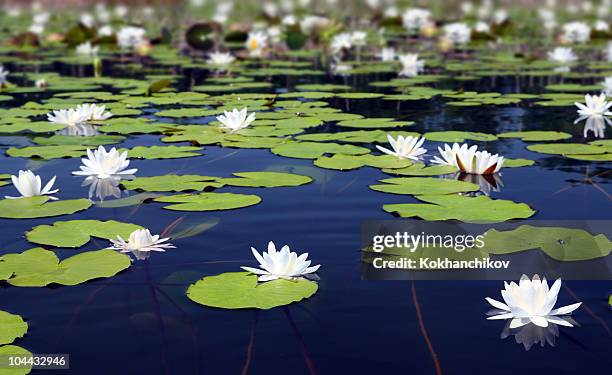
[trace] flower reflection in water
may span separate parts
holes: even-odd
[[[101,179],[95,176],[87,176],[83,181],[82,186],[84,187],[89,186],[89,199],[95,196],[97,198],[102,201],[107,197],[121,198],[122,190],[118,187],[122,178],[116,177],[110,177],[105,179]]]
[[[584,138],[588,138],[589,132],[593,132],[593,136],[596,138],[605,138],[604,132],[605,132],[606,125],[612,126],[612,120],[605,116],[601,115],[592,115],[590,116],[580,116],[574,123],[578,123],[586,119],[584,127],[583,134]]]
[[[55,133],[59,135],[72,136],[81,136],[90,137],[98,135],[99,133],[96,127],[92,125],[86,124],[80,124],[72,126],[68,126],[63,129]]]
[[[517,344],[522,344],[525,350],[528,351],[535,345],[539,345],[541,348],[547,345],[554,347],[556,343],[556,339],[559,335],[559,326],[556,324],[550,324],[546,327],[541,327],[531,323],[518,328],[510,328],[510,321],[508,321],[505,326],[500,336],[501,339],[505,339],[510,336],[514,336],[515,340]],[[578,323],[570,317],[566,316],[559,318],[574,326],[578,325]]]
[[[480,186],[480,191],[461,193],[461,195],[472,196],[479,196],[481,195],[490,196],[491,192],[499,192],[504,186],[502,178],[500,173],[490,174],[485,175],[457,172],[457,173],[440,176],[443,178],[457,180],[476,184]]]

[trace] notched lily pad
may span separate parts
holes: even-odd
[[[199,194],[183,194],[160,197],[153,200],[157,202],[170,203],[174,204],[162,207],[169,210],[186,211],[205,211],[226,210],[246,207],[255,205],[261,202],[261,198],[256,195],[250,195],[227,193],[201,193]]]
[[[273,187],[294,186],[298,186],[310,183],[313,179],[308,176],[290,173],[270,172],[237,172],[239,173],[233,173],[237,178],[220,178],[216,180],[224,185],[247,187]]]
[[[25,219],[47,217],[57,216],[70,214],[87,209],[92,205],[91,201],[87,199],[49,201],[49,197],[45,196],[38,196],[34,197],[13,199],[4,199],[0,200],[0,218]]]
[[[424,177],[401,177],[399,178],[392,178],[379,180],[385,184],[374,185],[370,185],[370,188],[377,191],[396,194],[427,195],[450,194],[464,192],[471,192],[480,190],[479,185],[467,182],[456,180],[438,178]]]
[[[106,239],[116,239],[118,235],[126,240],[133,231],[143,228],[141,226],[129,223],[125,223],[112,220],[107,221],[91,220],[72,220],[68,221],[60,221],[56,222],[51,225],[40,225],[35,227],[26,233],[26,240],[37,244],[69,248],[69,247],[76,248],[84,245],[91,240],[91,237]]]
[[[205,306],[228,309],[243,309],[247,308],[268,309],[293,303],[310,297],[315,294],[318,288],[317,283],[303,279],[293,280],[287,280],[279,279],[263,283],[257,283],[257,276],[246,272],[230,272],[206,277],[189,286],[187,293],[188,298],[197,303]]]

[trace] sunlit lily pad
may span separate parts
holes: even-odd
[[[275,154],[282,156],[296,158],[315,159],[325,154],[335,154],[358,155],[369,153],[369,150],[365,148],[351,145],[343,145],[335,143],[300,142],[291,142],[272,148],[271,151]]]
[[[606,152],[605,148],[592,145],[573,143],[554,143],[552,144],[538,144],[527,146],[527,149],[531,151],[548,154],[571,155],[586,155],[603,154]]]
[[[232,178],[222,178],[216,179],[219,183],[232,186],[251,187],[271,187],[294,186],[300,186],[311,182],[312,180],[309,176],[305,176],[297,174],[273,172],[240,172],[232,174],[238,177]]]
[[[94,279],[114,276],[121,271],[127,269],[131,264],[130,258],[126,255],[113,250],[104,250],[84,252],[60,261],[54,252],[40,248],[34,248],[18,254],[6,254],[0,258],[0,276],[10,284],[14,286],[27,287],[42,287],[50,284],[75,285]]]
[[[37,196],[33,197],[16,199],[4,199],[0,200],[0,218],[6,218],[23,219],[47,217],[57,216],[70,214],[87,209],[92,205],[91,201],[87,199],[49,201],[49,197],[45,196]]]
[[[337,123],[338,126],[354,128],[393,128],[407,126],[414,124],[414,122],[410,121],[397,121],[392,118],[365,118],[363,119],[345,120]]]
[[[454,193],[478,191],[480,189],[479,185],[467,182],[456,180],[436,178],[426,177],[402,177],[398,178],[392,178],[380,180],[384,184],[370,185],[370,188],[377,191],[396,194],[427,195],[450,194]]]
[[[391,213],[396,212],[402,217],[417,217],[427,220],[449,220],[453,219],[468,222],[501,222],[512,219],[520,219],[532,216],[535,212],[528,205],[507,200],[494,200],[486,196],[470,197],[458,195],[422,195],[417,198],[425,203],[393,204],[387,204],[383,206],[384,210]]]
[[[203,148],[188,146],[137,146],[128,150],[127,149],[129,158],[148,159],[164,159],[183,158],[203,155],[195,151],[201,151]],[[126,149],[119,149],[120,152],[126,151]]]
[[[568,133],[563,132],[551,131],[519,131],[515,132],[509,132],[503,133],[496,135],[500,138],[518,138],[524,141],[551,141],[567,139],[572,137],[572,135]]]
[[[0,346],[0,357],[4,358],[8,358],[8,356],[26,358],[26,359],[31,357],[32,353],[25,349],[19,346],[11,345]],[[4,375],[24,375],[30,373],[33,366],[26,361],[25,365],[10,369],[3,368],[0,372]]]
[[[36,158],[47,159],[62,158],[79,157],[86,154],[87,147],[79,145],[52,145],[48,146],[31,146],[20,148],[11,147],[6,151],[7,155],[13,157]]]
[[[120,182],[124,187],[129,190],[157,191],[161,192],[180,191],[198,191],[203,190],[208,187],[212,187],[216,188],[224,185],[217,182],[217,178],[215,177],[195,175],[162,175],[164,176],[141,177],[137,177],[131,180],[127,180]]]
[[[319,167],[328,169],[343,170],[349,170],[359,168],[365,166],[369,166],[377,168],[403,168],[412,164],[411,160],[399,159],[397,157],[389,155],[373,155],[369,154],[363,155],[353,155],[335,154],[330,157],[323,156],[315,160],[314,164]]]
[[[202,193],[198,194],[183,194],[160,197],[153,201],[173,204],[162,207],[169,210],[186,211],[205,211],[226,210],[246,207],[255,205],[261,202],[261,198],[256,195],[250,195],[227,193]]]
[[[512,159],[510,158],[505,158],[504,161],[503,167],[506,168],[526,167],[535,164],[535,161],[533,160],[521,158]]]
[[[310,297],[315,294],[318,288],[317,283],[302,279],[294,280],[287,280],[279,279],[263,283],[257,283],[257,276],[244,272],[230,272],[214,276],[205,277],[189,287],[187,293],[188,298],[197,303],[207,306],[228,309],[242,309],[246,308],[269,309],[279,306],[287,305]]]
[[[125,137],[113,135],[100,135],[88,137],[59,135],[54,135],[49,137],[37,137],[33,139],[33,142],[39,145],[70,145],[91,146],[106,145],[119,143],[125,140]]]
[[[428,132],[423,135],[426,139],[430,141],[445,142],[464,142],[465,140],[482,141],[493,141],[498,139],[495,135],[477,132],[455,131],[438,131],[436,132]]]
[[[539,249],[551,257],[559,261],[576,261],[593,259],[608,256],[612,250],[612,242],[603,234],[594,235],[582,229],[557,227],[539,227],[528,225],[522,225],[515,229],[507,231],[500,231],[493,229],[486,232],[485,246],[481,250],[494,254],[508,254],[535,249]]]
[[[11,344],[15,339],[23,337],[26,333],[28,329],[28,324],[23,320],[21,316],[9,313],[5,311],[0,311],[0,345]],[[1,278],[4,275],[0,275]]]
[[[117,236],[127,239],[132,232],[138,229],[142,229],[141,226],[129,223],[125,223],[112,220],[107,221],[91,220],[72,220],[68,221],[60,221],[56,222],[51,225],[40,225],[35,227],[26,233],[26,239],[31,242],[38,244],[58,247],[73,248],[79,247],[84,245],[90,241],[92,237],[100,238],[108,240],[117,238]]]
[[[391,174],[399,175],[412,176],[432,176],[448,174],[457,172],[457,170],[454,166],[440,165],[426,166],[422,163],[415,163],[410,166],[405,168],[397,169],[383,169],[383,172]]]

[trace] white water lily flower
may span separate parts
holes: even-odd
[[[209,64],[217,66],[219,68],[225,68],[235,61],[235,57],[231,55],[231,53],[216,52],[212,52],[209,56],[208,60],[206,62]]]
[[[88,28],[92,28],[94,26],[95,22],[94,16],[89,13],[84,13],[80,15],[80,20],[79,20],[82,25]]]
[[[106,105],[101,105],[99,106],[95,104],[82,104],[77,106],[77,111],[80,110],[87,115],[87,120],[92,121],[103,121],[108,119],[114,115],[110,112],[106,110]]]
[[[43,78],[44,79],[39,79],[35,81],[35,87],[41,89],[47,88],[48,86],[48,82],[47,80]]]
[[[504,290],[501,291],[502,296],[505,303],[487,297],[486,300],[494,307],[502,311],[498,314],[486,318],[491,320],[502,319],[512,319],[509,328],[517,328],[525,325],[531,322],[536,325],[542,327],[547,327],[549,323],[557,324],[571,327],[573,325],[565,320],[558,317],[558,315],[568,315],[580,306],[581,302],[554,309],[561,286],[561,279],[557,279],[550,289],[545,278],[541,280],[537,274],[531,280],[524,274],[517,285],[515,282],[508,283],[504,281]]]
[[[548,51],[548,59],[556,63],[563,64],[567,64],[575,62],[579,59],[574,53],[572,49],[568,47],[557,47],[552,51]]]
[[[243,266],[242,269],[257,275],[259,281],[269,281],[279,279],[294,279],[299,278],[313,274],[320,268],[320,265],[310,267],[311,261],[307,259],[309,253],[305,253],[298,256],[296,252],[291,252],[289,246],[285,245],[278,253],[274,244],[271,240],[268,245],[268,253],[264,252],[260,255],[255,248],[251,247],[253,254],[260,265],[261,269]]]
[[[609,111],[610,107],[612,107],[612,102],[608,102],[606,99],[606,95],[602,93],[601,95],[593,95],[585,94],[585,104],[575,102],[575,105],[579,108],[577,112],[582,116],[592,116],[597,115],[608,116],[612,116],[612,111]]]
[[[126,151],[120,154],[114,147],[108,152],[106,150],[101,144],[96,150],[87,149],[87,158],[82,159],[82,166],[80,166],[81,171],[73,171],[71,174],[85,176],[96,176],[99,178],[106,178],[133,175],[138,169],[126,169],[129,165],[130,162],[127,158],[128,152]]]
[[[490,27],[487,23],[482,21],[478,21],[474,26],[474,30],[479,33],[485,33],[485,34],[490,32]]]
[[[350,33],[341,33],[334,36],[330,44],[330,49],[333,54],[337,54],[345,50],[350,50],[353,46],[353,41],[352,37]]]
[[[593,28],[597,31],[601,32],[605,32],[609,31],[610,28],[608,23],[602,20],[597,20],[594,25]]]
[[[328,25],[332,22],[327,18],[320,16],[312,15],[304,17],[300,23],[300,28],[306,35],[310,35],[313,31],[325,28]]]
[[[358,47],[362,47],[366,45],[367,39],[367,33],[362,31],[355,31],[350,34],[352,44]]]
[[[607,96],[611,96],[612,98],[612,76],[608,77],[602,82],[603,87],[604,87],[603,91]]]
[[[256,116],[255,111],[249,114],[246,107],[239,111],[235,108],[231,111],[225,111],[223,115],[218,116],[217,119],[221,123],[221,127],[227,129],[231,130],[233,132],[243,129],[247,127],[255,120]]]
[[[175,248],[172,244],[164,243],[170,239],[168,238],[162,238],[158,235],[152,235],[148,229],[138,229],[131,233],[127,242],[121,236],[117,236],[117,240],[110,240],[112,244],[108,249],[118,250],[123,253],[136,251],[145,252],[155,251],[162,252],[166,249]]]
[[[379,56],[381,60],[385,62],[394,61],[396,57],[395,49],[391,47],[386,47],[381,50],[381,52]]]
[[[120,29],[117,33],[117,43],[119,47],[123,50],[128,50],[132,49],[141,44],[145,41],[146,31],[145,29],[139,27],[129,26],[125,26]]]
[[[10,73],[9,71],[4,69],[3,66],[0,65],[0,86],[1,86],[5,85],[8,81],[7,78],[9,73]]]
[[[16,197],[4,196],[8,199],[17,199],[23,197],[30,197],[48,195],[56,194],[60,189],[51,190],[56,179],[55,175],[43,188],[40,176],[36,175],[30,170],[25,170],[27,171],[20,170],[18,176],[11,175],[12,183],[21,195],[21,197]],[[49,199],[55,200],[58,198],[52,197]]]
[[[99,46],[92,46],[91,42],[87,41],[87,42],[80,44],[76,47],[76,54],[83,56],[90,57],[94,57],[98,56]]]
[[[405,11],[402,16],[402,21],[404,28],[410,31],[415,31],[419,30],[423,27],[430,23],[431,19],[431,13],[429,10],[417,8],[412,8]]]
[[[98,35],[105,37],[107,37],[112,36],[114,32],[112,26],[108,25],[103,25],[105,26],[100,27],[98,31]]]
[[[82,108],[72,109],[68,109],[54,110],[50,113],[47,114],[48,121],[51,122],[67,126],[74,126],[82,124],[86,122],[89,118],[89,114],[85,112]]]
[[[399,73],[400,76],[411,77],[417,76],[419,72],[423,71],[424,67],[424,61],[419,59],[419,54],[405,54],[403,55],[399,55],[398,59],[401,65],[401,69]]]
[[[485,151],[478,151],[476,145],[470,147],[466,144],[461,145],[454,143],[452,148],[447,144],[444,145],[444,149],[437,147],[442,158],[435,156],[431,163],[437,164],[453,166],[463,173],[482,174],[484,175],[497,173],[503,165],[504,157],[497,154],[493,155]]]
[[[268,37],[266,33],[259,31],[255,32],[250,32],[247,39],[245,46],[249,52],[251,57],[261,57],[265,48],[267,47]]]
[[[426,153],[426,149],[421,147],[426,139],[424,138],[409,136],[404,137],[399,134],[396,140],[388,133],[387,138],[392,148],[392,150],[377,145],[376,148],[386,154],[395,156],[401,159],[405,159],[418,160],[420,156]]]
[[[584,43],[589,41],[590,39],[591,30],[589,25],[583,22],[576,21],[564,24],[562,28],[562,38],[569,42],[574,43]]]
[[[471,30],[469,26],[464,23],[456,22],[444,26],[444,34],[446,38],[456,45],[464,45],[470,42],[471,38]]]
[[[612,62],[612,42],[609,42],[607,45],[606,49],[604,51],[604,55],[606,59],[608,62]]]

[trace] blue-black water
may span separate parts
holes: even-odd
[[[170,160],[132,160],[139,177],[170,173],[230,176],[232,172],[269,170],[293,172],[312,176],[315,182],[301,187],[261,189],[224,187],[227,192],[256,193],[264,199],[260,205],[238,210],[192,213],[163,210],[158,203],[119,208],[92,208],[68,217],[27,220],[2,220],[1,253],[19,252],[32,247],[23,236],[32,226],[70,219],[111,219],[139,224],[157,233],[178,219],[185,226],[217,218],[220,224],[195,236],[171,241],[178,248],[156,254],[114,277],[69,287],[31,288],[1,287],[2,309],[25,317],[30,327],[28,335],[16,343],[35,353],[70,353],[71,374],[309,374],[371,373],[454,374],[479,373],[596,374],[609,372],[612,331],[611,313],[605,302],[612,288],[611,282],[567,281],[559,296],[559,306],[581,301],[585,305],[573,314],[580,327],[560,327],[554,345],[534,346],[529,351],[512,336],[502,339],[503,321],[486,321],[487,296],[499,299],[501,281],[367,281],[360,279],[360,225],[363,220],[392,218],[380,208],[383,203],[409,202],[414,198],[371,191],[367,186],[388,175],[370,168],[341,172],[314,167],[311,160],[282,158],[265,149],[235,149],[207,146],[202,157]],[[536,160],[534,167],[504,169],[502,191],[492,193],[492,197],[527,203],[537,211],[533,219],[610,219],[610,176],[608,166],[530,152],[521,140],[503,140],[482,144],[490,152]],[[300,303],[265,311],[244,310],[232,311],[203,307],[185,298],[188,285],[207,275],[239,270],[240,265],[254,265],[249,246],[263,250],[270,239],[300,252],[308,251],[315,264],[321,264],[318,294]],[[572,142],[584,142],[581,125],[574,125],[575,109],[525,106],[446,107],[441,100],[396,103],[377,100],[332,100],[332,106],[369,116],[407,118],[417,123],[407,131],[468,130],[490,133],[518,130],[554,130],[572,133]],[[78,158],[38,162],[2,156],[2,173],[36,167],[44,182],[56,174],[62,199],[86,197],[89,189],[81,186],[82,179],[69,174],[81,164]],[[155,135],[130,136],[121,146],[164,144]],[[106,241],[94,240],[83,248],[90,251],[108,246]],[[29,143],[25,137],[0,137],[0,143]],[[488,90],[505,91],[518,89],[499,83]],[[0,187],[0,195],[14,195],[12,186]],[[81,250],[58,250],[62,259]],[[430,156],[438,145],[429,142]],[[592,183],[582,183],[590,175]]]

